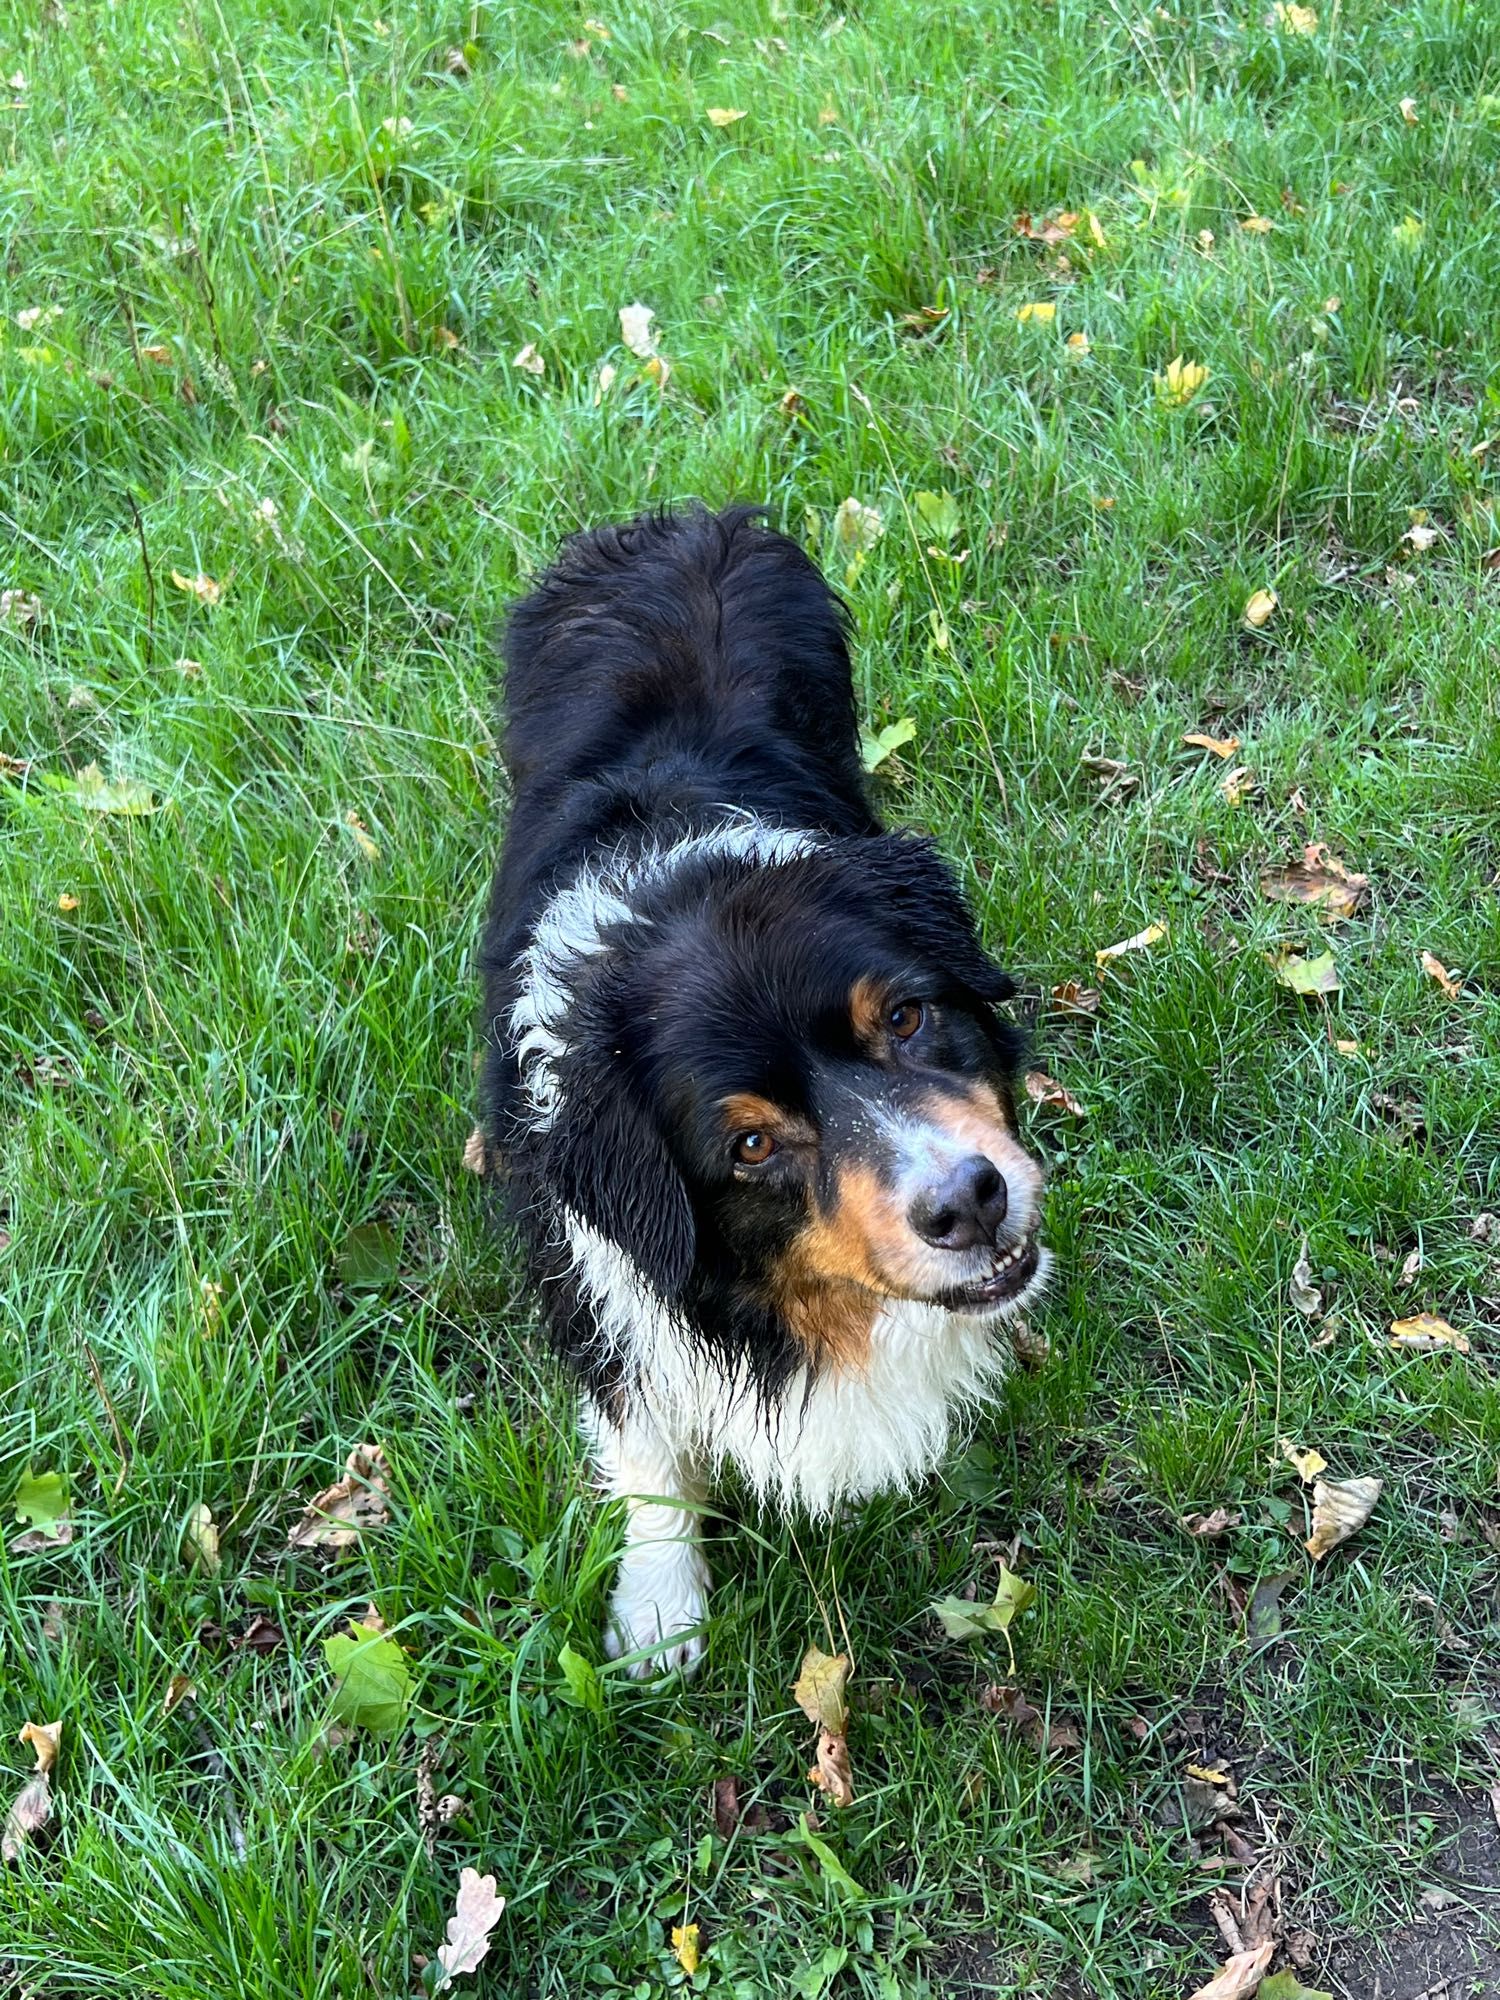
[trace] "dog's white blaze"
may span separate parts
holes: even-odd
[[[616,850],[584,868],[547,903],[518,962],[518,993],[510,1013],[509,1032],[531,1110],[532,1129],[545,1132],[557,1119],[560,1092],[557,1065],[566,1048],[562,1032],[571,997],[571,978],[581,962],[603,951],[608,928],[641,921],[630,900],[693,863],[715,858],[738,859],[771,866],[812,852],[820,842],[811,832],[773,826],[750,815],[727,811],[722,824],[667,846],[655,842],[638,849]]]
[[[565,1228],[578,1279],[603,1340],[621,1367],[636,1426],[646,1418],[666,1461],[711,1472],[732,1463],[760,1500],[825,1516],[843,1500],[917,1484],[945,1457],[964,1415],[997,1391],[1012,1357],[1003,1322],[1043,1286],[1050,1260],[1043,1250],[1036,1275],[1021,1296],[986,1314],[962,1314],[915,1302],[888,1300],[874,1320],[866,1366],[822,1371],[807,1390],[797,1379],[768,1407],[757,1400],[747,1369],[726,1373],[694,1344],[627,1255],[572,1214]]]

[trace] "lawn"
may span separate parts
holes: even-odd
[[[51,1833],[0,1874],[0,1993],[50,2000],[399,1995],[428,1990],[462,1867],[493,1874],[508,1903],[471,1991],[493,1995],[1014,1996],[1180,2000],[1229,1954],[1211,1904],[1275,1929],[1278,1971],[1351,1999],[1500,1992],[1500,1222],[1500,1039],[1500,350],[1500,15],[1462,0],[1246,8],[1085,0],[618,5],[591,19],[545,0],[444,12],[396,0],[0,0],[0,1073],[0,1495],[66,1487],[71,1539],[6,1513],[0,1561],[0,1790],[26,1782],[22,1724],[63,1720]],[[939,836],[1024,992],[1034,1056],[1085,1108],[1024,1113],[1049,1166],[1057,1276],[1029,1360],[945,1479],[814,1532],[725,1505],[711,1652],[699,1679],[638,1688],[604,1665],[599,1628],[618,1524],[600,1509],[486,1184],[463,1168],[477,1041],[474,944],[504,807],[492,733],[498,614],[568,529],[688,497],[761,499],[848,591],[866,723],[915,725],[875,778],[888,817]],[[812,1737],[790,1688],[809,1643],[852,1650],[854,1804],[837,1812],[806,1784]],[[375,1605],[403,1653],[410,1698],[393,1731],[329,1729],[338,1683],[324,1644]],[[341,1550],[287,1546],[302,1509],[362,1441],[385,1447],[391,1517]],[[1304,1551],[1311,1500],[1280,1440],[1385,1486],[1368,1524],[1315,1565]],[[1260,878],[1317,842],[1371,885],[1350,917],[1268,899]],[[931,1601],[994,1590],[1001,1553],[1038,1593],[1006,1638],[947,1638]],[[1275,977],[1279,951],[1333,955],[1341,991],[1303,999]],[[1470,1351],[1393,1349],[1389,1323],[1426,1310],[1457,1327]],[[621,344],[620,307],[653,311],[656,358]],[[858,548],[835,519],[849,497],[882,517]],[[1152,924],[1165,935],[1099,970],[1095,952]],[[1065,981],[1101,989],[1095,1014],[1058,1011]],[[697,1924],[701,1965],[683,1970],[671,1931]],[[1220,1507],[1238,1521],[1204,1538],[1179,1523]],[[435,1826],[423,1787],[465,1803]]]

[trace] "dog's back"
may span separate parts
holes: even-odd
[[[843,611],[816,568],[794,543],[762,526],[756,508],[736,507],[715,515],[701,509],[588,531],[572,538],[534,590],[513,608],[507,625],[504,752],[514,791],[507,857],[508,892],[517,906],[526,904],[530,856],[572,859],[590,844],[703,812],[741,806],[773,821],[851,834],[873,827],[863,787]]]

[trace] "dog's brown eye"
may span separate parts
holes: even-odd
[[[891,1008],[887,1017],[887,1024],[891,1033],[901,1040],[909,1040],[923,1024],[926,1012],[919,1001],[904,1001]]]
[[[734,1152],[736,1160],[743,1164],[758,1165],[769,1159],[776,1150],[776,1144],[769,1134],[759,1131],[752,1131],[740,1135],[735,1143]]]

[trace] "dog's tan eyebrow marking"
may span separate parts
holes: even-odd
[[[786,1145],[815,1145],[819,1136],[811,1123],[798,1115],[753,1092],[735,1092],[719,1101],[728,1132],[762,1131]]]
[[[854,981],[849,994],[849,1016],[857,1041],[867,1046],[877,1043],[885,1034],[889,1000],[885,987],[869,977],[860,977]]]

